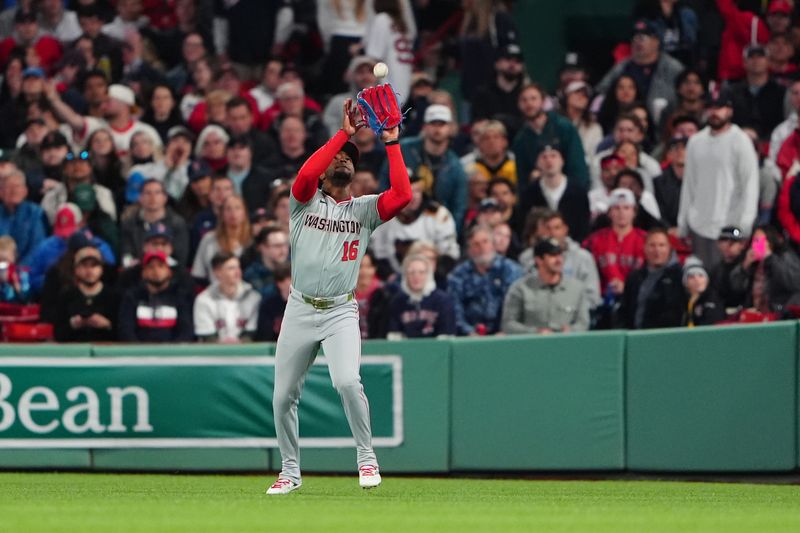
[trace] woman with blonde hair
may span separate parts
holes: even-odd
[[[388,339],[452,336],[456,334],[454,303],[449,293],[437,288],[434,279],[434,266],[425,255],[409,255],[403,260],[401,289],[392,299],[389,306],[389,316]]]
[[[237,195],[232,195],[225,200],[222,206],[221,215],[215,230],[204,235],[199,244],[191,271],[192,276],[200,280],[208,281],[212,272],[211,261],[215,254],[219,252],[230,253],[240,258],[245,249],[251,244],[252,236],[249,219],[243,199]]]

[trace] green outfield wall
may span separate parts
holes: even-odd
[[[508,471],[773,472],[793,471],[800,465],[800,400],[798,380],[800,322],[641,332],[610,331],[547,337],[512,337],[366,342],[363,347],[362,380],[370,401],[376,447],[384,472],[426,473]],[[140,345],[18,345],[0,344],[0,468],[189,471],[263,471],[280,469],[271,414],[274,346],[269,344],[148,346]],[[309,375],[300,404],[302,464],[307,471],[346,472],[354,469],[355,453],[344,415],[321,354]]]

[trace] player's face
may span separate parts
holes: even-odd
[[[655,233],[649,236],[645,244],[645,256],[648,266],[655,268],[661,267],[667,264],[671,253],[671,248],[667,235],[660,233]]]
[[[429,267],[425,261],[416,260],[411,262],[406,266],[405,273],[406,284],[407,283],[412,292],[420,292],[425,288],[429,275]]]
[[[352,179],[354,172],[354,167],[352,161],[347,153],[340,151],[334,158],[325,173],[325,180],[330,182],[332,186],[340,187],[348,185]]]

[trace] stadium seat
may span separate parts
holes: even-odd
[[[0,303],[0,317],[9,317],[20,318],[30,320],[38,320],[40,313],[40,306],[37,304],[24,304],[4,303]]]
[[[11,322],[3,324],[2,330],[2,337],[5,342],[45,342],[53,340],[53,326],[47,323]]]

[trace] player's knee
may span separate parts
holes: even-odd
[[[354,394],[358,395],[361,394],[362,386],[360,381],[357,377],[345,381],[339,382],[334,382],[334,386],[340,396],[350,394]]]
[[[298,397],[294,395],[288,390],[283,390],[276,388],[273,395],[273,410],[281,412],[285,412],[298,402]]]

